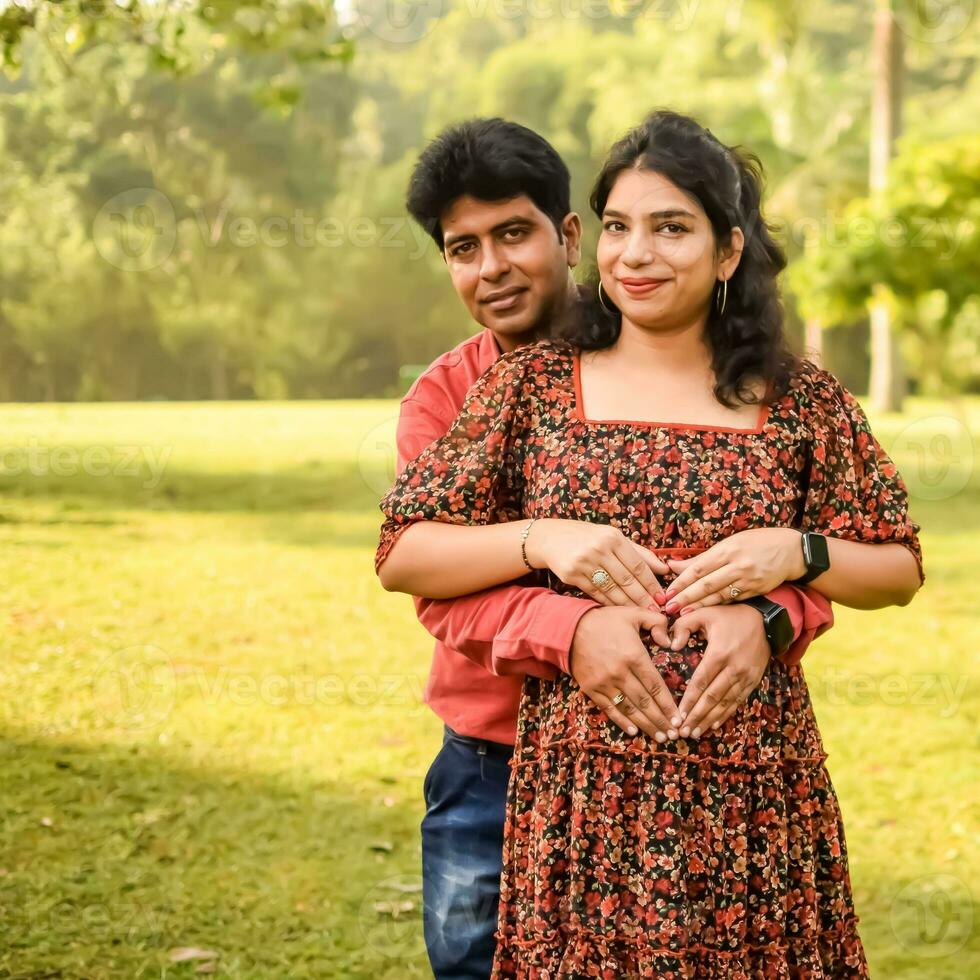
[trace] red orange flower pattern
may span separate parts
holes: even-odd
[[[773,659],[757,689],[719,731],[659,745],[645,736],[627,737],[565,675],[553,682],[529,677],[525,682],[508,800],[497,953],[492,980],[630,980],[634,978],[727,980],[848,978],[869,976],[852,900],[842,818],[802,668]],[[908,517],[906,490],[893,464],[874,438],[859,404],[831,375],[804,360],[794,371],[789,391],[762,412],[753,430],[586,419],[581,412],[576,349],[560,341],[544,341],[506,354],[474,385],[454,426],[403,472],[381,505],[386,516],[376,557],[379,567],[400,532],[417,519],[482,524],[532,517],[557,517],[612,524],[646,547],[701,549],[748,527],[792,526],[858,541],[903,543],[922,563],[916,526]],[[699,635],[677,653],[659,647],[643,633],[651,659],[678,701],[705,648]],[[564,593],[580,594],[543,571],[538,581]]]

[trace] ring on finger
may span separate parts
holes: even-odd
[[[734,584],[730,585],[728,591],[730,600],[736,600],[741,593],[741,590],[737,588]]]
[[[620,691],[611,701],[612,706],[617,707],[621,704],[626,700],[626,695]]]
[[[611,588],[614,583],[612,578],[606,570],[598,566],[592,573],[590,578],[593,585],[600,589],[604,592]]]

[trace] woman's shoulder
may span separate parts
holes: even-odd
[[[569,367],[575,349],[568,341],[548,338],[525,344],[503,354],[487,371],[501,381],[531,380],[536,377],[540,379],[561,372]]]
[[[788,396],[792,398],[802,415],[838,416],[843,412],[849,413],[857,404],[856,399],[831,372],[823,368],[806,358],[798,358],[790,371],[788,390]]]
[[[515,361],[529,366],[545,368],[555,364],[564,364],[569,360],[576,349],[569,341],[558,338],[545,338],[521,346],[502,356],[511,358]]]

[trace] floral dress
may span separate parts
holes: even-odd
[[[525,682],[508,796],[494,980],[832,978],[869,976],[852,900],[841,815],[802,668],[773,658],[758,687],[719,730],[659,744],[642,733],[630,739],[564,674],[552,682],[530,677]],[[399,533],[415,519],[474,524],[552,517],[613,524],[633,541],[666,554],[690,555],[748,527],[792,526],[862,542],[901,542],[921,561],[916,526],[907,517],[907,494],[895,467],[873,437],[857,401],[827,372],[801,361],[784,396],[763,407],[752,430],[584,418],[577,349],[560,341],[543,341],[506,354],[477,381],[453,427],[404,471],[381,504],[386,515],[375,563],[380,566]],[[677,653],[661,647],[641,633],[653,662],[678,702],[706,647],[699,634]],[[543,571],[537,581],[569,594],[582,594]]]

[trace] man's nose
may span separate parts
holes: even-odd
[[[510,268],[505,251],[495,244],[485,245],[482,251],[481,277],[487,280],[495,281],[501,278]]]

